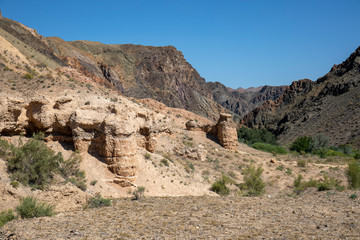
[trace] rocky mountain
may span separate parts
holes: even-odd
[[[351,56],[342,63],[338,65],[334,65],[330,72],[315,82],[305,79],[299,81],[293,82],[289,88],[275,101],[268,101],[245,116],[243,121],[247,126],[252,127],[266,128],[274,132],[283,144],[290,142],[299,136],[306,135],[314,136],[320,134],[329,138],[331,144],[336,145],[350,143],[359,146],[360,142],[360,49],[359,46]]]
[[[253,109],[258,106],[259,106],[268,100],[274,100],[278,98],[289,86],[266,86],[254,88],[245,89],[241,88],[236,89],[236,90],[226,87],[222,84],[218,82],[208,82],[207,84],[211,90],[213,100],[220,104],[225,108],[230,110],[236,114],[240,116],[244,116]]]

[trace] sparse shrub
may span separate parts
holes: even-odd
[[[51,182],[54,173],[58,172],[59,166],[59,162],[63,161],[61,153],[56,154],[43,143],[35,138],[32,138],[23,145],[20,138],[20,147],[11,146],[11,154],[8,158],[7,165],[8,170],[11,174],[11,178],[20,182],[25,185],[29,185],[35,188],[43,189],[45,185]]]
[[[360,187],[360,165],[359,161],[352,161],[352,162],[348,164],[348,168],[347,173],[348,177],[349,187],[353,189],[359,189]]]
[[[79,188],[84,191],[87,189],[86,182],[85,172],[80,170],[80,166],[81,158],[77,153],[72,153],[69,159],[65,161],[65,160],[62,159],[59,163],[59,168],[61,175],[73,184]]]
[[[274,155],[279,154],[287,154],[287,152],[285,148],[281,146],[278,146],[266,143],[257,142],[253,144],[252,147],[259,150],[268,152],[274,154]]]
[[[288,175],[291,175],[292,173],[292,169],[288,168],[287,168],[285,173]]]
[[[323,181],[319,181],[319,184],[318,182],[317,187],[318,191],[324,191],[331,190],[335,189],[340,191],[344,189],[344,187],[340,185],[339,184],[339,183],[336,179],[332,177],[330,178],[325,174],[324,173],[324,177]]]
[[[13,181],[18,181],[24,185],[28,185],[34,188],[43,189],[51,182],[55,174],[61,174],[64,178],[73,183],[81,189],[86,191],[86,185],[85,172],[79,170],[79,166],[81,159],[78,155],[74,154],[66,161],[63,158],[61,153],[55,154],[55,152],[46,146],[42,139],[44,139],[44,135],[40,133],[34,135],[32,139],[29,139],[24,145],[21,139],[19,141],[19,145],[17,146],[10,144],[3,140],[0,140],[0,150],[2,157],[4,157],[7,162],[7,168]]]
[[[357,194],[353,193],[354,194],[351,194],[349,198],[352,199],[356,199],[358,197]],[[0,224],[0,226],[1,226],[1,225]]]
[[[306,165],[306,160],[302,159],[300,159],[297,161],[297,165],[300,167],[305,167]]]
[[[23,75],[23,79],[24,78],[28,80],[30,80],[34,78],[33,74],[29,73],[27,73]]]
[[[165,166],[169,166],[169,164],[168,160],[164,158],[164,159],[161,160],[161,163]]]
[[[186,163],[185,169],[187,173],[194,172],[195,170],[195,168],[192,162],[187,162],[187,165]]]
[[[131,199],[136,200],[140,200],[144,197],[145,187],[141,186],[138,186],[136,190],[133,193],[133,198]]]
[[[151,157],[152,156],[148,153],[147,153],[144,155],[145,159],[150,159]]]
[[[87,200],[87,205],[86,203],[85,208],[97,208],[101,207],[110,206],[111,204],[111,199],[107,199],[102,197],[100,193],[96,193],[94,197],[91,197],[91,198]]]
[[[5,211],[0,212],[0,227],[4,226],[7,222],[14,220],[16,218],[13,212],[13,210],[9,209],[11,210]]]
[[[12,181],[10,184],[12,187],[17,188],[18,188],[20,184],[18,184],[20,183],[16,181]]]
[[[357,151],[354,156],[354,159],[359,160],[360,158],[360,151]]]
[[[19,206],[16,207],[16,210],[21,217],[22,218],[30,218],[46,216],[52,216],[56,214],[54,210],[54,206],[48,205],[48,204],[44,202],[40,202],[35,198],[31,197],[27,197],[23,199],[22,199]]]
[[[98,181],[99,180],[94,180],[90,182],[91,187],[92,186],[95,186]]]
[[[246,196],[256,196],[260,195],[264,192],[265,184],[261,178],[261,175],[263,171],[263,169],[260,165],[257,169],[255,166],[251,165],[250,166],[244,169],[243,171],[244,179],[244,183],[240,184],[239,186],[241,189],[246,191]]]
[[[230,189],[225,185],[230,184],[234,182],[227,176],[223,174],[222,177],[214,182],[211,187],[210,190],[222,196],[224,196],[229,195],[230,191]]]
[[[247,144],[253,144],[257,142],[266,143],[274,145],[277,145],[276,139],[275,135],[266,129],[258,129],[256,128],[252,129],[245,127],[241,127],[241,128],[237,130],[238,138],[239,142],[244,142]]]
[[[284,169],[284,165],[280,164],[282,165],[279,165],[276,169],[280,171],[283,171]]]
[[[312,147],[313,143],[312,137],[308,136],[300,136],[302,137],[298,137],[292,144],[291,143],[290,150],[300,152],[298,153],[304,152],[309,153],[312,151]]]

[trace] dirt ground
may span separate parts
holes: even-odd
[[[284,196],[270,197],[215,197],[211,196],[195,197],[146,197],[142,200],[136,201],[126,198],[114,200],[113,206],[89,210],[85,210],[62,213],[50,218],[46,217],[29,220],[17,220],[9,223],[0,230],[0,239],[360,239],[360,199],[353,200],[349,198],[350,191],[338,192],[318,192],[312,188],[299,197]]]

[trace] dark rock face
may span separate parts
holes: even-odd
[[[243,122],[246,126],[253,127],[266,128],[277,134],[279,139],[283,143],[289,143],[299,136],[308,135],[312,136],[321,134],[329,138],[331,144],[336,145],[349,143],[360,146],[360,46],[348,59],[341,64],[333,67],[330,72],[315,82],[306,79],[294,82],[276,101],[268,101],[245,116]]]
[[[256,107],[260,105],[268,100],[274,100],[281,96],[284,91],[289,87],[287,86],[265,86],[258,89],[248,89],[250,90],[243,89],[239,89],[235,90],[230,88],[225,87],[224,85],[218,82],[214,83],[210,82],[206,84],[211,88],[213,100],[222,105],[225,108],[230,110],[236,114],[240,116],[244,116],[249,112]]]

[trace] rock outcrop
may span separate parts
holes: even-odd
[[[160,122],[156,113],[139,106],[124,98],[118,103],[114,103],[102,98],[83,98],[79,100],[75,98],[67,97],[60,97],[55,100],[43,97],[39,97],[28,100],[14,97],[2,96],[0,100],[0,135],[30,134],[37,131],[43,131],[46,135],[48,140],[54,140],[72,142],[76,150],[86,151],[102,160],[108,164],[108,169],[118,176],[118,183],[125,185],[132,181],[136,175],[137,171],[137,147],[141,146],[152,152],[156,150],[156,141],[154,138],[158,132],[166,131],[167,127],[163,118]]]
[[[203,131],[212,135],[216,136],[219,142],[224,148],[228,149],[233,150],[237,149],[238,145],[238,141],[236,127],[235,123],[232,120],[232,116],[231,114],[221,113],[218,121],[217,124],[216,124],[212,126],[208,124],[203,124],[205,125],[199,124],[194,120],[190,120],[185,124],[188,131]]]

